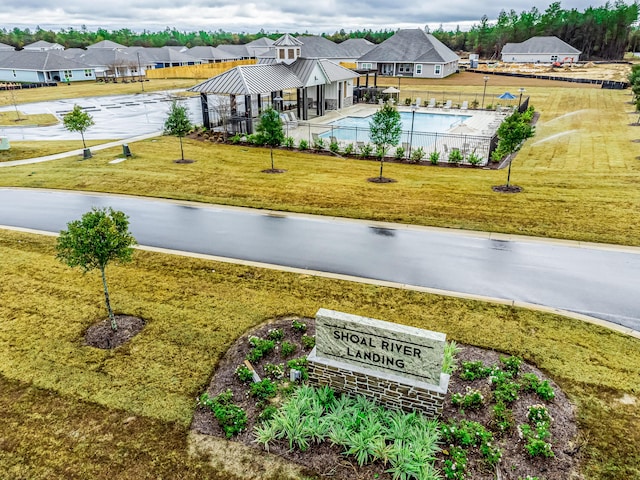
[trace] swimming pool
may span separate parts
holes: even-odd
[[[335,128],[320,135],[322,138],[329,138],[333,135],[337,140],[352,141],[369,141],[368,129],[373,115],[365,117],[346,117],[330,123]],[[440,114],[428,113],[415,113],[413,128],[414,133],[422,132],[437,133],[446,132],[454,126],[467,120],[471,115]],[[411,130],[412,113],[408,112],[400,112],[403,134],[403,140]]]

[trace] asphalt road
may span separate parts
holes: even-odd
[[[54,232],[64,229],[68,221],[77,219],[92,207],[110,206],[129,214],[132,233],[141,245],[171,249],[347,275],[531,303],[575,312],[610,321],[640,331],[640,300],[638,294],[640,275],[640,253],[602,248],[590,248],[534,240],[491,240],[487,235],[398,225],[392,228],[384,228],[367,222],[271,213],[256,210],[193,205],[185,203],[151,199],[18,189],[0,189],[0,224]]]

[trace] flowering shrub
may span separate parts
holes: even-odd
[[[452,405],[456,406],[460,406],[461,408],[478,409],[483,405],[484,401],[484,397],[480,391],[476,389],[471,389],[467,386],[466,394],[454,393],[451,399]]]

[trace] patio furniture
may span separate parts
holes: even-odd
[[[435,98],[431,98],[428,105],[427,104],[427,108],[435,108],[436,106],[436,100]]]
[[[461,106],[460,109],[463,110],[467,110],[468,108],[468,101],[463,101]]]
[[[447,100],[447,101],[442,108],[446,110],[451,109],[452,104],[452,100]]]
[[[419,97],[417,97],[414,105],[418,107],[422,106],[421,105],[421,98]]]

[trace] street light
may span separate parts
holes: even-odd
[[[136,52],[138,61],[138,72],[140,79],[142,92],[144,92],[144,79],[142,79],[142,74],[140,60],[140,56],[139,52]]]
[[[412,140],[413,136],[414,126],[415,113],[417,109],[417,106],[413,105],[411,108],[412,113],[412,117],[410,135],[409,147],[407,156],[408,160],[411,160]]]
[[[484,83],[484,87],[482,101],[481,109],[484,109],[484,104],[486,91],[487,83],[489,79],[488,75],[483,77]]]
[[[519,91],[520,95],[519,99],[518,110],[520,110],[520,105],[521,107],[523,93],[526,91],[525,88],[521,87],[518,91]]]

